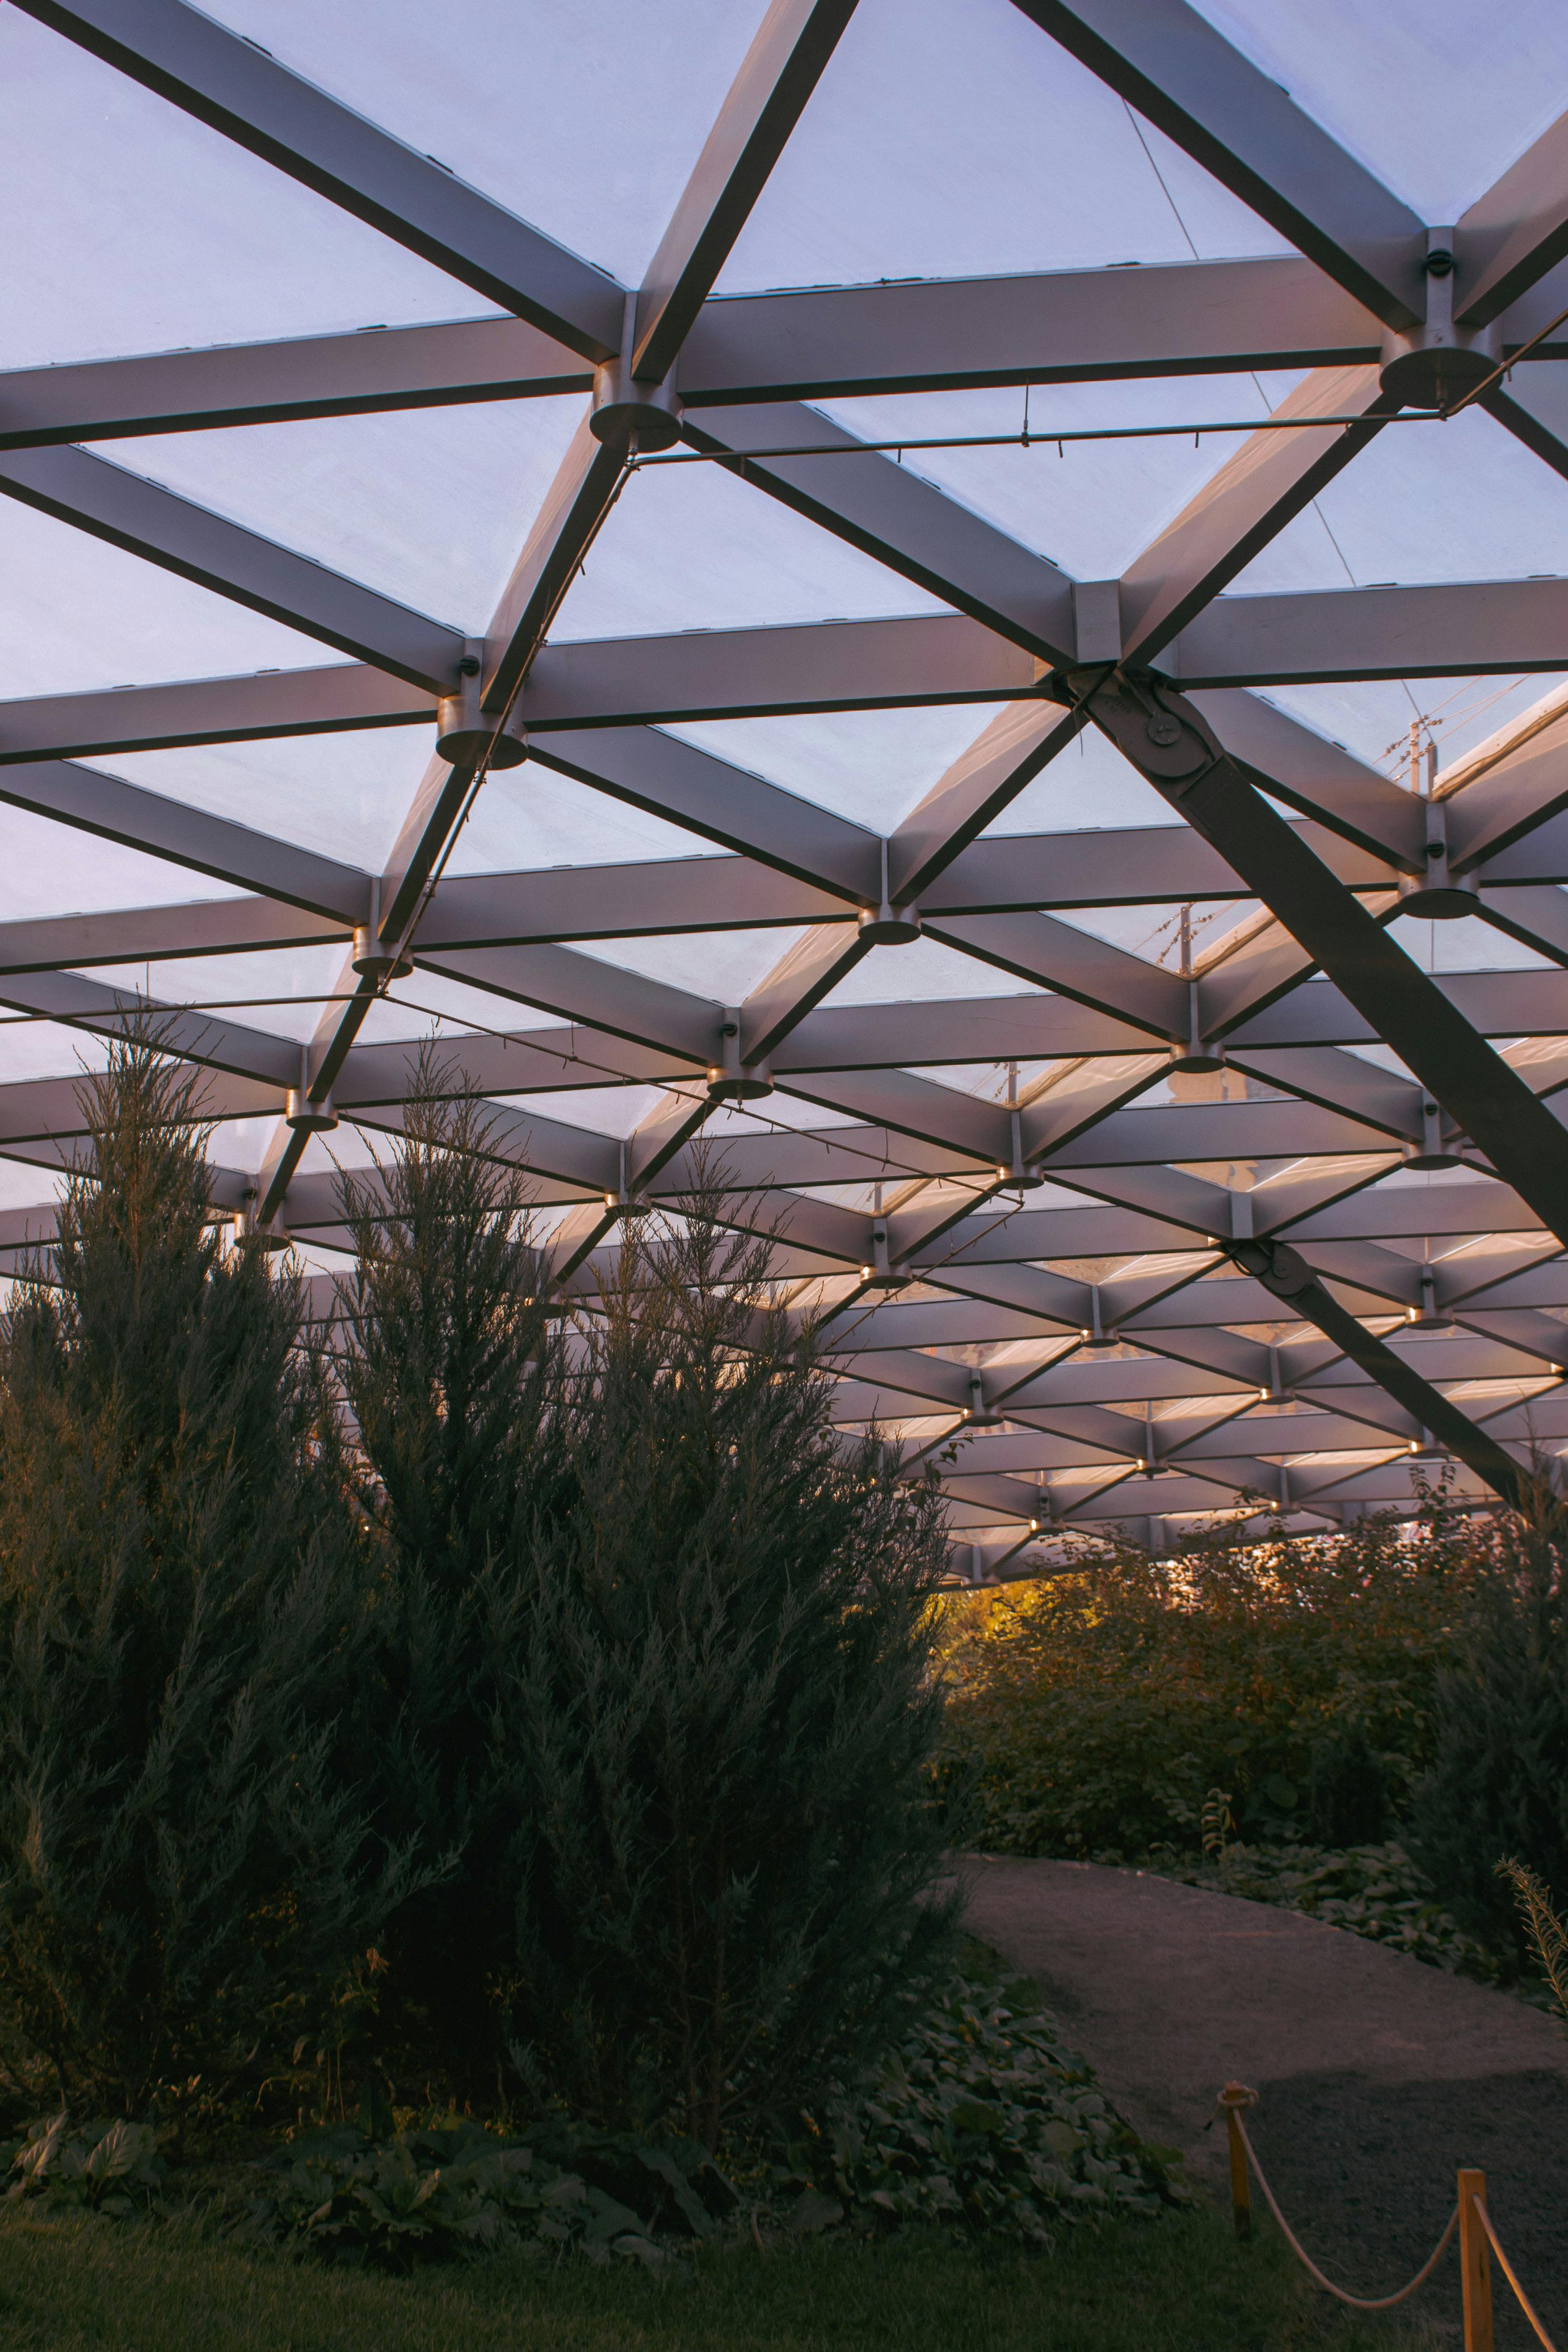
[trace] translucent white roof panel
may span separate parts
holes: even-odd
[[[152,683],[180,676],[216,676],[270,667],[300,668],[342,658],[300,633],[71,528],[13,499],[0,499],[0,697],[77,692],[121,684]]]
[[[30,810],[0,804],[0,922],[46,919],[137,907],[191,905],[244,895],[238,887],[82,831],[66,835],[51,819]]]
[[[497,995],[421,968],[400,981],[366,1014],[359,1034],[369,1045],[433,1038],[444,1055],[447,1050],[462,1068],[465,1035],[481,1029],[542,1031],[566,1026],[549,1013],[520,1007]]]
[[[107,1043],[93,1033],[68,1024],[24,1015],[0,1017],[0,1087],[42,1078],[77,1078],[104,1068],[110,1056]]]
[[[665,731],[731,764],[752,771],[790,793],[862,826],[891,828],[922,800],[990,723],[994,713],[983,707],[957,706],[672,723]]]
[[[462,631],[483,634],[516,561],[517,550],[580,421],[580,399],[484,404],[152,437],[104,445],[99,454]]]
[[[314,1036],[326,1010],[325,1000],[341,985],[344,959],[341,949],[308,947],[161,961],[153,970],[141,964],[95,967],[90,977],[106,987],[121,990],[132,1000],[147,992],[155,1003],[208,1010],[224,1024],[305,1043]]]
[[[1270,231],[1195,164],[1170,155],[1115,98],[1004,0],[862,0],[719,282],[723,290],[1181,260],[1202,254],[1259,254],[1284,249]]]
[[[1391,428],[1376,437],[1356,462],[1322,490],[1311,511],[1288,527],[1234,582],[1234,593],[1339,586],[1348,578],[1355,585],[1491,580],[1559,574],[1568,568],[1568,483],[1543,468],[1534,455],[1479,409],[1471,409],[1448,423]]]
[[[1039,386],[1030,390],[1027,418],[1032,446],[908,451],[904,461],[1074,578],[1104,579],[1124,569],[1243,444],[1242,434],[1051,444],[1049,434],[1186,423],[1262,422],[1292,381],[1235,375]],[[1020,434],[1026,419],[1022,389],[863,399],[823,404],[839,424],[866,440]]]
[[[378,0],[371,40],[357,0],[221,0],[208,11],[422,152],[434,154],[455,174],[569,247],[631,283],[641,278],[765,10],[765,0],[685,0],[677,16],[649,9],[635,0],[608,0],[589,14],[538,0],[466,0],[456,37],[434,39],[425,0]]]
[[[10,250],[9,297],[0,316],[0,368],[19,368],[196,344],[343,331],[374,323],[486,314],[492,308],[479,296],[14,9],[0,12],[0,182]]]
[[[780,625],[826,619],[937,613],[946,609],[940,600],[715,466],[702,464],[641,470],[610,514],[551,630],[557,641],[740,626]]]
[[[1305,10],[1291,0],[1194,0],[1202,15],[1431,224],[1452,223],[1568,105],[1568,65],[1560,11],[1551,0],[1521,0],[1508,11],[1505,36],[1488,0],[1381,0],[1374,10],[1354,0],[1329,0]]]
[[[565,776],[536,761],[490,777],[457,839],[446,870],[455,876],[723,856],[727,854],[694,834]]]
[[[369,869],[380,870],[433,754],[433,729],[399,727],[147,751],[117,752],[92,762],[156,793]]]
[[[1352,751],[1362,761],[1404,781],[1407,773],[1410,728],[1416,721],[1423,742],[1429,733],[1437,745],[1442,766],[1451,766],[1497,730],[1526,713],[1550,687],[1568,679],[1568,672],[1270,686],[1264,698],[1301,719],[1315,731]]]

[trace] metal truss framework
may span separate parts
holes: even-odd
[[[308,1048],[215,1013],[165,1008],[215,1115],[276,1121],[261,1173],[214,1168],[213,1200],[310,1243],[343,1246],[335,1180],[300,1166],[308,1137],[334,1118],[395,1132],[414,1052],[359,1038],[377,992],[407,964],[490,995],[494,1024],[454,1051],[465,1082],[495,1099],[498,1146],[533,1172],[563,1294],[591,1302],[627,1205],[680,1196],[705,1134],[720,1144],[734,1223],[778,1230],[778,1278],[828,1323],[844,1424],[877,1418],[942,1460],[959,1573],[1027,1574],[1050,1561],[1052,1528],[1134,1525],[1155,1545],[1195,1518],[1269,1505],[1302,1528],[1413,1504],[1412,1465],[1448,1454],[1465,1494],[1507,1493],[1532,1448],[1568,1442],[1568,1147],[1557,1105],[1568,1059],[1568,704],[1419,795],[1404,790],[1250,690],[1276,684],[1568,668],[1568,579],[1262,595],[1227,593],[1247,563],[1400,412],[1475,398],[1548,467],[1568,471],[1568,121],[1549,130],[1456,225],[1425,225],[1182,0],[1017,0],[1029,16],[1290,241],[1292,257],[714,298],[718,273],[852,13],[853,0],[773,0],[640,289],[624,289],[181,0],[14,0],[14,4],[505,310],[498,318],[52,367],[0,378],[0,492],[266,614],[333,650],[329,667],[0,703],[0,799],[234,887],[224,899],[0,925],[0,1002],[19,1013],[112,1034],[128,999],[94,969],[309,944],[340,949],[343,975]],[[577,394],[584,416],[482,642],[214,514],[79,445],[279,420]],[[1234,373],[1304,369],[1299,388],[1114,582],[1077,582],[808,404],[853,394]],[[554,644],[549,626],[627,472],[679,444],[939,598],[938,616]],[[383,874],[362,871],[80,764],[133,751],[432,721],[441,739]],[[661,730],[676,720],[966,702],[997,707],[973,744],[886,838]],[[453,877],[444,858],[477,788],[526,751],[538,767],[658,817],[727,856]],[[1009,804],[1090,725],[1102,728],[1183,821],[1176,830],[1009,835]],[[798,935],[745,1003],[731,1008],[593,956],[594,941],[769,928]],[[1242,919],[1177,973],[1076,928],[1074,911],[1237,900]],[[901,943],[920,934],[1016,981],[1019,992],[938,1002],[834,1003],[857,963],[881,958],[894,1000]],[[1537,970],[1425,975],[1385,928],[1398,912],[1477,915],[1546,960]],[[49,1079],[0,1086],[0,1155],[55,1171],[80,1148],[77,1087]],[[623,1139],[571,1117],[572,1097],[621,1084],[660,1088],[657,1108]],[[0,1264],[49,1236],[44,1204],[0,1213]],[[1456,1181],[1386,1184],[1407,1165]]]

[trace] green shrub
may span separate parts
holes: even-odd
[[[350,2126],[308,2135],[278,2153],[246,2215],[246,2231],[326,2258],[403,2272],[422,2263],[515,2249],[551,2263],[574,2253],[597,2263],[617,2257],[655,2265],[668,2259],[658,2239],[672,2232],[687,2240],[710,2235],[714,2223],[701,2193],[717,2178],[700,2152],[584,2141],[580,2166],[553,2160],[535,2146],[504,2138],[465,2118],[444,2126],[407,2132],[377,2146]],[[728,2189],[718,2183],[720,2203],[734,2202]],[[622,2200],[629,2180],[637,2210]],[[614,2187],[592,2176],[609,2172]]]
[[[804,2120],[777,2185],[795,2197],[784,2218],[796,2230],[814,2231],[841,2221],[879,2231],[915,2224],[1051,2251],[1059,2227],[1119,2211],[1150,2213],[1184,2197],[1175,2152],[1142,2142],[1108,2105],[1086,2063],[1065,2048],[1026,1979],[999,1984],[971,1969],[956,1972],[883,2062],[873,2084],[858,2096],[840,2096]]]
[[[5,2191],[6,2202],[37,2201],[51,2209],[81,2210],[120,2221],[146,2211],[167,2170],[158,2151],[156,2132],[149,2124],[103,2118],[74,2126],[64,2110],[54,2117],[35,2123],[23,2139],[9,2144],[10,2179]]]
[[[347,1954],[370,1941],[411,1880],[407,1864],[367,1854],[365,1814],[337,1770],[332,1724],[353,1665],[364,1600],[343,1502],[321,1460],[319,1387],[299,1346],[301,1295],[253,1245],[224,1252],[208,1224],[204,1139],[193,1091],[145,1030],[113,1050],[108,1073],[83,1088],[92,1169],[68,1177],[51,1274],[18,1286],[0,1349],[0,2068],[15,2100],[57,2097],[133,2115],[155,2098],[212,2099],[256,2078],[321,2017]]]
[[[1410,1846],[1452,1910],[1469,1929],[1524,1958],[1530,1947],[1509,1885],[1495,1871],[1503,1858],[1514,1856],[1550,1885],[1568,1885],[1568,1530],[1563,1507],[1542,1482],[1522,1515],[1500,1517],[1475,1616],[1473,1639],[1437,1684],[1432,1769],[1417,1790],[1411,1822]]]
[[[1471,1598],[1485,1571],[1475,1538],[1437,1496],[1413,1534],[1376,1518],[1336,1537],[1272,1537],[1247,1547],[1218,1535],[1168,1563],[1118,1544],[1046,1581],[953,1608],[948,1664],[954,1693],[944,1734],[942,1786],[973,1786],[984,1845],[998,1852],[1137,1858],[1159,1843],[1196,1852],[1207,1791],[1228,1789],[1240,1832],[1251,1842],[1380,1832],[1403,1811],[1429,1752],[1436,1676],[1461,1655]]]
[[[941,1868],[943,1830],[925,1799],[943,1696],[933,1672],[934,1594],[946,1561],[939,1496],[930,1481],[907,1482],[875,1440],[845,1448],[831,1424],[831,1391],[806,1335],[773,1300],[769,1243],[727,1234],[703,1198],[678,1218],[623,1226],[619,1272],[600,1316],[579,1330],[583,1387],[570,1442],[578,1500],[554,1528],[538,1528],[528,1643],[511,1653],[495,1717],[496,1750],[513,1774],[519,1937],[513,2009],[516,2062],[536,2093],[622,2128],[675,2127],[706,2144],[799,2105],[884,2043],[901,1990],[943,1951],[950,1906],[926,1896]]]

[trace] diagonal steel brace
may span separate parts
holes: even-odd
[[[1549,1230],[1568,1246],[1568,1134],[1554,1115],[1234,765],[1197,710],[1169,681],[1151,671],[1099,667],[1054,672],[1044,688],[1050,698],[1085,710],[1130,762],[1228,863],[1491,1162]]]

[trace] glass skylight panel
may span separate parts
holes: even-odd
[[[996,713],[988,706],[957,705],[671,723],[664,731],[731,764],[747,769],[800,797],[873,831],[893,831],[992,722]]]
[[[241,888],[76,828],[68,834],[45,815],[0,803],[0,923],[32,921],[116,909],[183,905],[244,896]]]
[[[1568,485],[1490,415],[1472,408],[1445,424],[1389,425],[1320,494],[1312,514],[1299,517],[1237,577],[1228,593],[1242,594],[1305,587],[1356,586],[1512,579],[1561,573],[1568,565]]]
[[[1191,423],[1263,422],[1275,402],[1250,373],[1040,385],[1030,389],[1027,409],[1030,446],[908,450],[902,461],[1076,579],[1103,579],[1119,575],[1243,445],[1244,434],[1191,436],[1062,442],[1060,454],[1050,435]],[[878,440],[1021,435],[1026,417],[1022,389],[994,389],[864,398],[821,404],[824,413],[859,439]]]
[[[13,369],[201,344],[347,331],[372,323],[489,315],[492,307],[476,294],[16,10],[0,10],[0,197],[7,225],[7,299],[0,314],[0,367]]]
[[[340,987],[345,959],[342,948],[324,946],[172,960],[94,968],[89,976],[106,988],[120,990],[131,1002],[148,994],[157,1003],[210,1008],[214,1020],[238,1030],[308,1042],[314,1036],[326,1009],[323,1000]]]
[[[708,840],[531,760],[519,768],[488,774],[453,851],[445,871],[454,877],[560,867],[592,866],[731,855]]]
[[[1047,992],[1030,990],[1017,976],[964,954],[932,938],[923,937],[907,945],[875,949],[860,961],[821,1002],[828,1006],[1040,995]]]
[[[798,929],[781,928],[591,941],[580,950],[599,961],[688,992],[719,1004],[738,1004],[789,951],[801,935]]]
[[[719,281],[721,290],[1188,260],[1197,237],[1204,251],[1239,254],[1281,250],[1273,233],[1218,187],[1194,202],[1197,165],[1164,183],[1150,145],[1124,103],[1003,0],[862,0]]]
[[[408,606],[471,634],[483,634],[582,416],[582,400],[574,397],[479,404],[120,440],[100,446],[98,453]]]
[[[78,1078],[105,1068],[109,1056],[108,1044],[90,1031],[69,1024],[0,1010],[0,1087],[39,1078]],[[0,1153],[10,1150],[9,1145],[0,1140]],[[37,1150],[29,1138],[26,1150]]]
[[[1404,782],[1408,778],[1408,747],[1412,722],[1417,722],[1422,747],[1430,734],[1439,750],[1439,776],[1511,719],[1520,717],[1553,687],[1568,681],[1568,672],[1531,673],[1269,686],[1264,698],[1383,773]]]
[[[345,658],[315,640],[10,499],[0,498],[0,697],[19,698],[273,668],[313,667]]]
[[[714,464],[648,467],[632,478],[611,512],[551,627],[554,641],[796,624],[829,619],[944,613],[946,604]]]
[[[508,998],[420,966],[405,977],[395,980],[367,1013],[357,1035],[367,1045],[434,1039],[439,1053],[461,1065],[465,1031],[526,1032],[529,1036],[559,1029],[565,1045],[570,1028],[559,1015],[519,1004]],[[562,1085],[577,1085],[581,1075],[578,1066],[562,1056]],[[500,1062],[501,1082],[490,1090],[504,1092],[505,1055]],[[585,1042],[584,1050],[591,1055],[591,1046]]]
[[[1201,14],[1354,154],[1433,225],[1452,223],[1568,105],[1568,72],[1561,10],[1554,0],[1518,0],[1502,21],[1488,0],[1384,0],[1371,9],[1361,0],[1325,0],[1307,10],[1292,0],[1194,0]]]
[[[434,751],[434,727],[413,726],[101,755],[88,762],[150,791],[309,848],[370,873],[382,871]]]
[[[1390,927],[1391,933],[1423,969],[1437,972],[1541,970],[1559,969],[1551,959],[1478,918],[1467,917],[1457,920],[1433,921],[1412,916],[1398,918]]]
[[[449,37],[434,37],[429,0],[377,0],[371,39],[360,0],[216,0],[207,12],[267,46],[284,64],[337,95],[422,153],[434,152],[453,173],[629,284],[639,283],[765,10],[767,0],[684,0],[677,16],[629,0],[604,0],[589,15],[543,0],[468,0]]]

